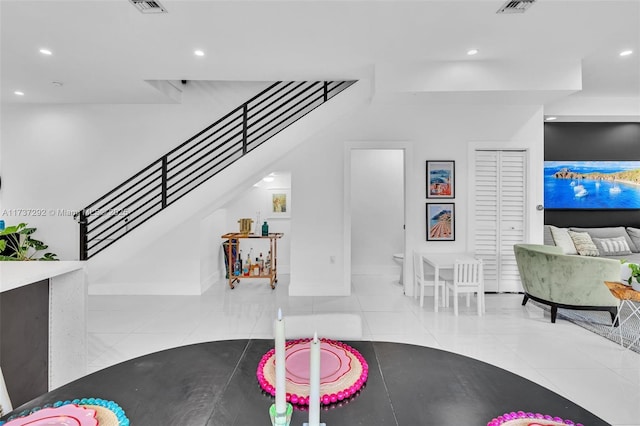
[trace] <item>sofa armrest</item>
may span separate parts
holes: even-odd
[[[603,281],[620,281],[620,262],[616,260],[603,258],[560,254],[557,247],[536,245],[518,244],[514,248],[523,286],[526,292],[531,295],[550,302],[561,304],[583,306],[614,307],[618,305],[618,300],[612,296]]]

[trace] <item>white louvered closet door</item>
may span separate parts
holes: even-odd
[[[526,189],[526,151],[517,151],[475,150],[475,189],[474,193],[475,221],[475,254],[484,260],[485,290],[492,292],[514,292],[522,290],[513,249],[514,244],[524,242]]]

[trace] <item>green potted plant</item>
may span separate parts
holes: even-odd
[[[24,223],[17,224],[19,225],[6,227],[4,230],[0,231],[0,261],[23,261],[38,260],[53,261],[58,260],[56,254],[47,252],[38,258],[39,252],[49,247],[41,241],[32,238],[32,234],[38,229],[29,227]]]
[[[640,291],[640,267],[637,263],[633,263],[627,262],[624,258],[620,261],[623,265],[627,265],[628,271],[623,270],[622,275],[622,280],[627,282],[635,291]],[[627,274],[629,274],[628,279]]]
[[[627,280],[627,282],[631,285],[634,290],[639,291],[640,291],[640,265],[633,263],[627,263],[629,270],[630,268],[631,274]]]

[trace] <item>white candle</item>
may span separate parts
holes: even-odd
[[[310,345],[310,377],[309,381],[310,385],[309,398],[309,426],[319,426],[320,416],[320,343],[318,340],[317,332],[315,332],[314,337]]]
[[[278,317],[275,323],[275,368],[276,372],[275,387],[276,393],[275,397],[276,413],[281,414],[286,413],[286,381],[285,358],[285,326],[281,309],[278,309]]]

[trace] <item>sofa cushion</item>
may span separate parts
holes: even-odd
[[[636,247],[637,248],[637,252],[640,252],[640,229],[637,228],[627,227],[626,230],[630,238]],[[632,250],[633,252],[633,248],[631,248]]]
[[[550,229],[554,242],[557,247],[561,248],[564,254],[570,254],[574,255],[578,253],[575,246],[573,241],[568,232],[568,229],[564,228],[558,228],[551,225]]]
[[[639,251],[638,247],[634,243],[631,239],[629,235],[624,227],[608,227],[586,228],[570,227],[569,230],[576,232],[585,232],[589,234],[592,238],[612,238],[624,236],[631,251],[635,253]]]
[[[620,236],[621,237],[609,238],[591,238],[599,251],[601,256],[623,255],[627,255],[632,253],[628,244],[624,237]]]
[[[544,225],[543,232],[543,244],[546,245],[551,245],[551,246],[555,245],[551,231],[551,228],[556,228],[552,225]]]
[[[585,232],[581,232],[567,231],[573,241],[575,247],[579,255],[586,256],[599,256],[600,254],[597,248],[592,240],[590,235]]]

